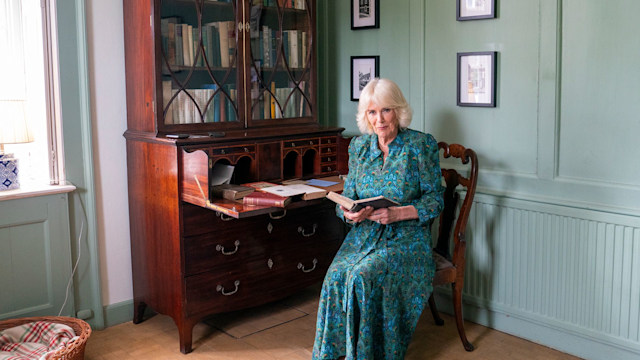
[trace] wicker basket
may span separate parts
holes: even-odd
[[[88,323],[80,319],[70,317],[58,316],[47,316],[43,317],[30,317],[13,319],[1,320],[0,323],[0,331],[27,323],[39,321],[43,321],[57,323],[66,325],[72,328],[78,338],[74,341],[69,343],[64,347],[56,351],[49,359],[52,360],[80,360],[84,359],[84,352],[86,343],[92,331]]]

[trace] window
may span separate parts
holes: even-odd
[[[5,153],[13,153],[18,160],[20,187],[24,190],[33,187],[64,182],[64,178],[58,170],[63,168],[61,163],[59,134],[60,120],[58,103],[57,58],[55,33],[55,0],[0,0],[0,54],[0,66],[3,70],[3,80],[0,84],[0,131],[5,131],[20,122],[25,121],[31,133],[31,142],[10,144],[2,144]],[[0,136],[0,141],[8,141],[6,136]]]

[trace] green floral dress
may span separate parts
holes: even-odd
[[[345,181],[343,195],[353,199],[383,195],[404,205],[412,205],[417,209],[419,218],[383,225],[367,220],[354,225],[347,235],[327,273],[323,284],[318,311],[316,335],[313,352],[313,360],[335,359],[346,354],[346,359],[402,359],[410,342],[419,317],[432,291],[432,283],[435,267],[432,257],[430,226],[443,208],[441,177],[437,142],[431,135],[408,129],[400,132],[389,146],[389,154],[385,163],[376,135],[365,135],[353,139],[349,148],[349,173]],[[342,211],[337,207],[338,216],[344,219]]]

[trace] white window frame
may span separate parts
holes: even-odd
[[[0,201],[44,195],[70,192],[76,189],[74,185],[68,184],[65,176],[64,149],[62,138],[62,117],[60,87],[59,45],[57,34],[57,7],[56,0],[40,0],[40,5],[42,21],[42,32],[45,91],[46,126],[49,174],[49,186],[44,185],[0,192]]]

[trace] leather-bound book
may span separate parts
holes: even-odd
[[[285,197],[264,192],[256,191],[243,197],[243,205],[253,205],[266,206],[281,207],[283,208],[291,202],[291,197]]]
[[[254,192],[255,189],[251,187],[232,184],[221,184],[212,186],[211,191],[214,196],[231,200],[238,200],[251,193]]]

